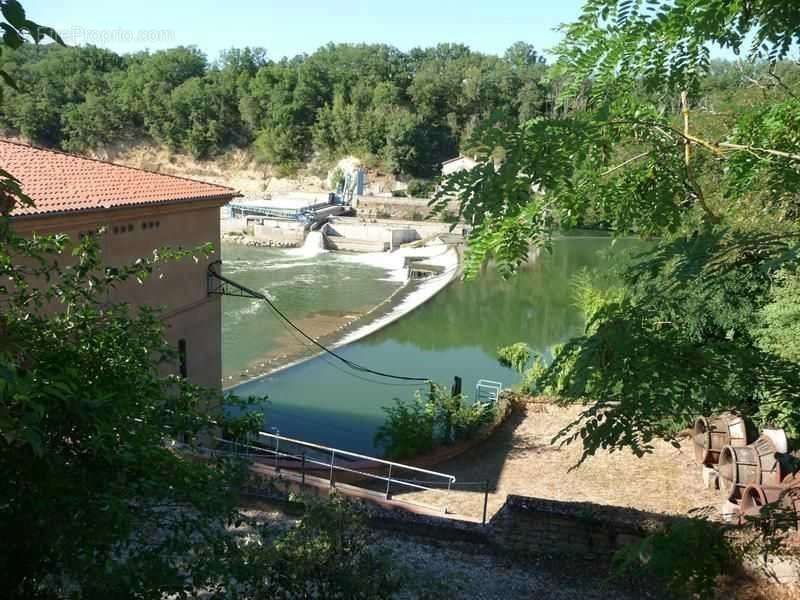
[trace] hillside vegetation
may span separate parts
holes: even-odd
[[[2,55],[2,68],[14,77],[20,90],[5,89],[6,100],[0,109],[0,127],[38,143],[80,153],[120,141],[150,142],[203,159],[213,158],[231,148],[247,148],[258,161],[275,166],[279,175],[291,174],[315,155],[324,160],[352,154],[391,173],[427,177],[438,171],[440,162],[455,155],[466,136],[479,124],[495,114],[517,121],[543,114],[547,103],[544,60],[532,46],[520,42],[511,46],[502,58],[477,53],[462,45],[446,44],[405,53],[386,45],[326,45],[312,54],[272,61],[263,49],[248,48],[225,51],[212,63],[199,49],[182,47],[157,52],[122,55],[97,47],[25,46]]]

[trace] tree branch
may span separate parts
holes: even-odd
[[[605,176],[610,174],[626,166],[631,163],[648,155],[652,152],[650,151],[645,151],[635,156],[630,158],[619,164],[607,170],[600,175]]]

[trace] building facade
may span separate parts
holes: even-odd
[[[473,169],[478,164],[476,160],[466,156],[462,155],[446,161],[442,163],[441,172],[442,176],[446,177],[460,171],[469,170]]]
[[[239,195],[231,188],[160,174],[17,143],[0,140],[0,166],[19,180],[25,193],[35,202],[33,207],[17,206],[11,214],[13,229],[21,235],[65,233],[74,240],[83,234],[104,228],[105,234],[100,238],[105,263],[109,265],[128,264],[140,257],[152,256],[154,250],[167,247],[189,249],[211,242],[216,250],[209,256],[164,263],[154,275],[141,284],[134,281],[125,282],[114,290],[111,301],[127,303],[132,310],[144,305],[161,308],[167,338],[178,350],[180,358],[176,370],[195,384],[218,388],[221,384],[221,297],[208,295],[206,274],[209,263],[219,259],[220,229],[220,207]]]

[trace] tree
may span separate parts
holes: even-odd
[[[539,382],[568,402],[589,402],[579,419],[558,436],[562,441],[582,440],[585,458],[601,448],[631,447],[638,452],[647,452],[654,437],[670,437],[694,416],[726,408],[739,408],[763,422],[786,427],[795,436],[800,435],[798,364],[775,351],[775,318],[795,315],[778,290],[797,269],[800,236],[795,215],[800,146],[791,132],[796,130],[800,107],[791,89],[772,88],[764,101],[745,111],[721,139],[705,136],[703,129],[684,125],[672,94],[696,88],[708,64],[705,43],[716,43],[738,51],[751,31],[756,37],[751,56],[778,60],[798,34],[800,9],[770,2],[752,6],[713,1],[690,3],[651,2],[640,11],[636,2],[588,2],[579,21],[567,28],[557,67],[567,90],[561,101],[570,109],[564,118],[537,118],[517,126],[512,123],[484,127],[471,142],[484,159],[474,170],[454,175],[445,183],[434,206],[441,211],[448,195],[459,195],[462,215],[475,227],[467,258],[467,273],[474,276],[483,262],[491,257],[508,276],[527,258],[530,245],[547,246],[552,229],[581,223],[587,216],[607,222],[616,235],[634,234],[661,240],[620,275],[626,295],[612,298],[590,316],[585,335],[567,344]],[[692,113],[691,96],[684,98],[684,110]]]
[[[795,133],[800,115],[796,79],[781,76],[793,66],[779,62],[800,39],[800,5],[776,1],[746,3],[711,0],[689,2],[588,0],[578,21],[566,27],[553,77],[562,91],[554,113],[518,124],[508,120],[479,129],[468,144],[483,158],[475,169],[450,176],[434,201],[434,209],[444,212],[447,196],[458,195],[461,215],[474,225],[466,262],[468,275],[475,276],[484,262],[492,259],[508,277],[528,258],[531,245],[547,248],[552,231],[593,220],[606,223],[617,236],[634,234],[655,241],[617,275],[617,291],[603,295],[588,287],[583,295],[587,317],[585,333],[565,344],[550,365],[534,374],[533,387],[581,408],[578,418],[558,434],[553,442],[582,444],[581,462],[600,450],[631,449],[639,455],[650,451],[656,438],[671,440],[696,416],[734,408],[762,425],[784,427],[795,444],[800,440],[800,366],[795,344],[788,339],[800,320],[794,296],[800,260],[800,232],[797,219],[797,174],[800,170],[800,144]],[[710,540],[701,524],[649,540],[643,549],[653,560],[645,566],[638,548],[634,554],[636,570],[665,575],[673,589],[709,597],[717,575],[727,565],[731,541],[724,537],[705,563],[685,562],[687,537],[700,544]],[[718,85],[720,69],[709,61],[711,43],[748,55],[734,92],[722,97],[716,89],[699,98],[704,85]],[[782,520],[770,514],[755,521],[753,530],[765,532],[759,548],[772,550],[783,541],[780,529],[796,527],[796,514]],[[729,110],[722,115],[708,102],[724,102]],[[717,79],[703,79],[714,66]]]
[[[288,173],[301,167],[317,152],[331,160],[351,153],[395,173],[428,178],[438,172],[441,161],[453,157],[475,127],[500,112],[516,119],[540,115],[548,97],[543,60],[531,46],[517,44],[506,59],[480,54],[462,45],[446,45],[405,53],[384,44],[327,44],[311,54],[271,61],[260,48],[229,49],[211,63],[194,47],[123,55],[92,47],[24,46],[0,56],[2,67],[25,84],[20,90],[5,90],[13,100],[0,108],[0,126],[40,143],[73,151],[92,151],[112,141],[149,141],[202,158],[211,158],[231,147],[250,148],[259,160],[277,161],[272,165]]]
[[[8,598],[86,598],[190,596],[257,598],[265,596],[287,598],[310,593],[328,597],[387,598],[397,583],[386,574],[385,564],[369,551],[360,516],[342,501],[309,505],[300,526],[278,535],[267,526],[245,517],[237,510],[239,486],[247,477],[246,464],[233,457],[196,454],[198,443],[224,433],[238,438],[261,425],[261,414],[247,410],[238,419],[227,418],[223,407],[236,399],[202,389],[166,372],[176,353],[165,340],[162,322],[156,310],[145,307],[133,314],[127,305],[110,301],[115,286],[130,279],[141,280],[159,270],[163,261],[187,259],[194,251],[161,249],[128,265],[106,266],[100,254],[100,231],[87,234],[74,244],[63,235],[18,237],[7,215],[17,203],[32,204],[12,174],[0,172],[0,380],[0,584]],[[244,537],[234,527],[248,528]]]

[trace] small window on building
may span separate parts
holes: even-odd
[[[127,229],[129,232],[133,231],[134,227],[133,224],[129,224],[127,228]]]
[[[141,223],[141,228],[144,229],[142,230],[147,229],[148,225],[146,222],[142,222],[144,223]]]
[[[185,339],[180,339],[178,342],[179,370],[179,373],[182,378],[188,378],[187,359],[187,345]]]
[[[119,228],[118,226],[114,226],[113,228],[113,232],[114,234],[118,234],[119,232]]]

